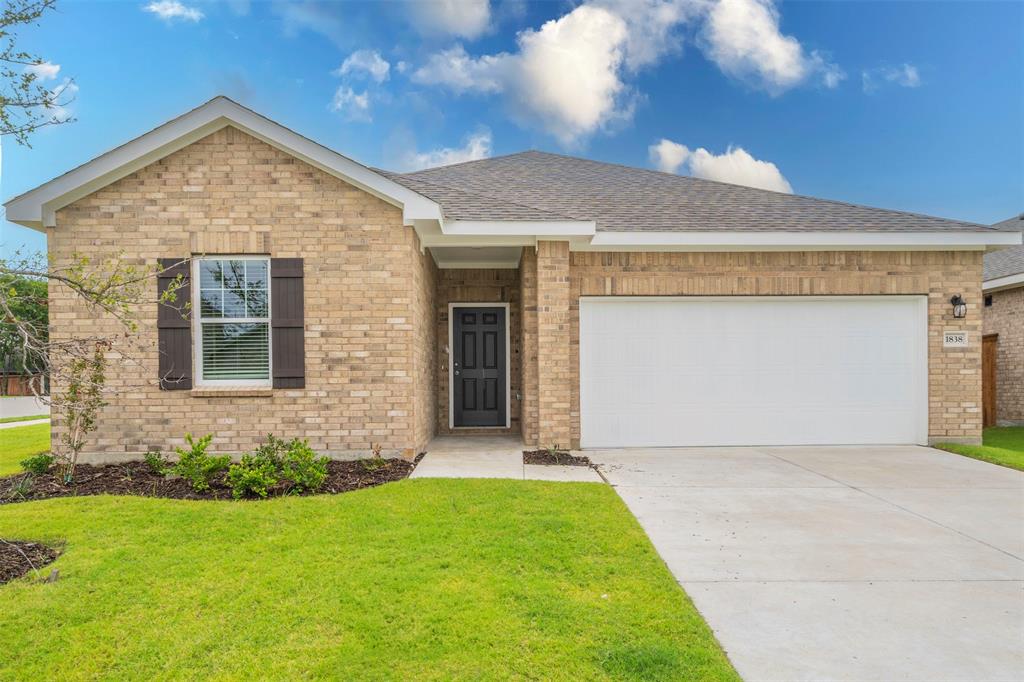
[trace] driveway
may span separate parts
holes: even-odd
[[[587,451],[639,520],[659,552],[715,632],[739,672],[746,680],[1024,680],[1024,473],[920,446],[834,447],[637,449]]]

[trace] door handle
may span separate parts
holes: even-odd
[[[455,370],[454,373],[455,376],[459,376],[460,375],[460,371],[459,370]]]

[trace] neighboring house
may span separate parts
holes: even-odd
[[[984,259],[983,291],[984,299],[984,387],[985,425],[1024,425],[1024,245],[988,253]],[[997,224],[992,227],[1009,231],[1024,231],[1024,214]]]
[[[249,450],[268,433],[308,438],[312,447],[339,457],[367,451],[372,441],[407,455],[423,449],[435,434],[514,433],[530,444],[594,447],[776,444],[977,442],[981,435],[981,275],[985,248],[1019,243],[1021,236],[974,224],[771,192],[534,151],[405,174],[367,168],[224,98],[218,98],[5,204],[9,220],[47,232],[50,255],[59,265],[76,253],[188,264],[168,271],[188,277],[195,310],[189,320],[170,307],[143,311],[141,364],[120,362],[110,367],[110,381],[124,387],[105,410],[88,448],[109,457],[173,447],[186,431],[215,434],[218,451]],[[53,339],[110,328],[55,284],[50,301]],[[949,299],[958,294],[967,302],[966,318],[956,319]]]

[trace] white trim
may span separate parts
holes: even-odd
[[[1016,274],[984,281],[983,280],[982,287],[983,291],[989,292],[1024,285],[1024,272]]]
[[[712,301],[731,302],[735,301],[794,302],[811,300],[820,301],[869,301],[883,299],[916,300],[915,313],[917,320],[919,352],[922,358],[923,376],[918,377],[914,387],[916,422],[914,429],[918,445],[928,445],[929,401],[930,379],[928,295],[909,294],[905,295],[771,295],[749,296],[740,295],[724,296],[579,296],[579,304],[581,308],[588,302],[623,302],[636,301],[640,302],[655,301],[659,302],[682,301]],[[585,400],[583,365],[582,360],[578,387],[581,401],[580,409],[581,415],[586,411]],[[579,338],[584,338],[585,332],[583,318],[580,314],[579,325]]]
[[[55,226],[55,211],[222,128],[231,125],[326,172],[403,209],[404,223],[411,225],[414,219],[441,220],[441,207],[435,202],[379,174],[220,95],[191,111],[44,184],[5,203],[7,220],[36,229]]]
[[[478,426],[458,427],[454,426],[453,392],[454,388],[453,359],[454,348],[453,337],[454,308],[481,307],[493,307],[504,308],[505,312],[504,320],[505,332],[505,389],[506,419],[505,428],[511,428],[510,355],[510,304],[506,302],[448,302],[448,403],[449,429],[455,429],[502,428],[500,427],[482,427]]]
[[[441,223],[442,232],[447,235],[513,236],[553,236],[562,237],[595,235],[597,224],[593,221],[562,220],[558,221],[527,221],[499,220],[485,221],[447,220]]]
[[[763,232],[751,231],[742,232],[717,230],[684,232],[599,232],[587,243],[573,243],[572,249],[579,251],[654,250],[650,247],[664,247],[668,250],[731,250],[751,248],[785,250],[829,250],[846,248],[867,249],[932,249],[937,247],[981,250],[989,246],[1013,245],[1021,243],[1021,233],[998,231],[887,232],[850,231],[846,232],[822,231]]]
[[[193,256],[191,264],[190,284],[192,296],[193,374],[195,388],[217,388],[250,387],[273,388],[272,297],[271,257],[267,256],[243,255],[212,255],[210,256]],[[199,266],[201,262],[212,260],[264,260],[267,265],[267,318],[244,318],[210,319],[209,323],[216,324],[220,323],[224,324],[267,323],[268,379],[230,379],[208,380],[203,378],[202,345],[201,291]]]

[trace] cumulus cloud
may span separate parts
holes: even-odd
[[[781,33],[778,12],[772,0],[592,0],[537,28],[520,32],[515,51],[473,56],[459,43],[432,55],[411,73],[414,82],[443,86],[457,93],[502,94],[520,121],[535,122],[567,146],[631,117],[638,94],[628,81],[638,71],[682,50],[684,29],[700,34],[699,47],[725,74],[745,80],[775,95],[813,79],[833,89],[846,77],[841,68],[816,51],[808,53],[796,38]]]
[[[389,78],[390,63],[383,59],[378,51],[363,49],[352,53],[333,74],[341,76],[365,74],[378,83],[381,83]]]
[[[786,193],[792,193],[792,187],[774,163],[756,159],[741,147],[729,147],[725,153],[717,155],[703,148],[692,151],[686,146],[667,139],[662,139],[648,148],[651,161],[662,172],[677,173],[682,171],[695,177]]]
[[[917,66],[907,63],[897,66],[887,66],[869,70],[863,70],[862,75],[862,85],[864,92],[875,92],[882,84],[890,84],[902,87],[913,88],[919,87],[922,81]]]
[[[431,0],[408,3],[414,25],[421,33],[474,39],[487,32],[491,21],[491,10],[489,0]]]
[[[355,122],[368,122],[372,121],[369,92],[356,93],[350,86],[342,85],[337,88],[330,104],[330,109],[343,115],[347,120]]]
[[[144,7],[144,10],[153,13],[163,20],[169,22],[179,19],[186,21],[197,22],[204,18],[204,13],[198,9],[193,7],[189,7],[176,0],[154,0]]]
[[[492,150],[492,136],[490,130],[482,129],[467,136],[462,146],[453,148],[439,148],[424,152],[409,152],[399,161],[404,171],[410,171],[476,160],[490,157]]]
[[[709,11],[702,35],[704,52],[723,72],[762,88],[772,94],[778,94],[805,81],[813,75],[820,75],[826,87],[836,87],[842,79],[842,73],[838,66],[830,63],[818,52],[807,53],[796,38],[782,34],[779,24],[779,12],[770,0],[718,0]]]
[[[540,29],[523,31],[517,36],[518,51],[473,58],[460,45],[432,56],[424,66],[414,72],[413,80],[420,83],[443,85],[457,92],[505,93],[511,108],[523,118],[539,121],[542,127],[567,145],[592,133],[616,119],[630,116],[631,112],[627,89],[620,77],[627,31],[625,21],[606,9],[584,5],[557,19],[545,23]]]
[[[36,64],[32,64],[25,67],[23,71],[34,75],[38,81],[55,80],[61,68],[60,64],[54,64],[48,61]]]

